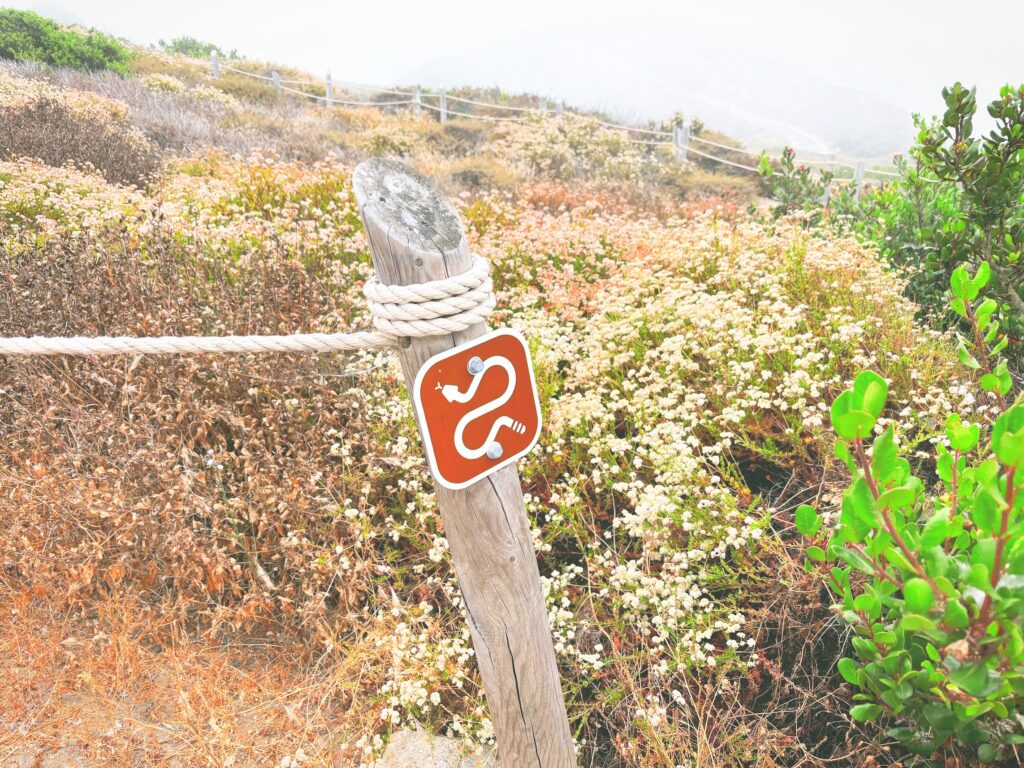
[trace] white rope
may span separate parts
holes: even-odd
[[[514,117],[504,117],[485,115],[477,115],[454,110],[447,108],[443,110],[437,106],[424,102],[420,104],[424,108],[440,114],[443,112],[446,116],[452,116],[475,120],[480,120],[494,122],[511,122],[520,123],[524,122],[524,118]]]
[[[446,100],[492,109],[531,113],[536,114],[555,114],[556,110],[547,108],[537,107],[525,107],[509,105],[496,104],[474,100],[456,96],[450,94],[446,94]]]
[[[328,100],[326,96],[313,94],[285,86],[281,86],[281,91],[301,96],[306,97],[318,102],[322,102],[330,106],[358,106],[379,107],[399,105],[412,104],[413,100],[408,99],[398,100],[376,101],[355,101],[338,99],[333,97]]]
[[[731,146],[716,142],[714,142],[696,135],[691,135],[688,140],[698,142],[717,148],[746,155],[753,157],[760,157],[760,153],[747,150],[737,147]]]
[[[205,337],[201,336],[123,337],[24,337],[0,338],[0,355],[10,356],[45,355],[98,356],[129,354],[165,354],[293,352],[312,353],[386,348],[396,345],[400,338],[440,335],[464,330],[487,319],[496,305],[488,262],[474,253],[469,271],[456,276],[426,283],[406,286],[383,285],[374,276],[363,286],[376,330],[334,334],[320,333],[281,335]]]
[[[687,152],[718,163],[755,173],[759,173],[759,169],[755,167],[750,166],[734,162],[705,153],[689,145]]]
[[[648,129],[609,122],[593,116],[567,112],[563,114],[607,128],[631,133],[670,138],[673,134],[664,130]],[[555,109],[537,107],[524,107],[490,103],[447,94],[447,100],[497,110],[504,110],[527,114],[544,115],[558,113]],[[855,170],[854,166],[817,152],[802,150],[801,156],[816,155],[821,159],[804,161],[803,165]],[[336,87],[407,96],[415,96],[415,92],[339,81],[334,83]],[[331,99],[331,105],[381,107],[414,104],[415,99],[372,102],[350,101]],[[699,142],[712,147],[759,158],[761,153],[708,140],[699,136],[690,136],[690,142]],[[447,109],[446,113],[450,116],[497,122],[522,122],[522,118],[499,117],[473,114]],[[279,80],[282,91],[309,97],[324,102],[326,98],[287,87],[288,84],[299,85],[321,85],[315,81]],[[756,168],[726,160],[697,150],[690,146],[690,150],[702,157],[747,171],[757,172]],[[238,69],[222,63],[222,69],[271,83],[274,78]],[[421,106],[436,113],[441,111],[439,107],[422,101],[428,98],[439,98],[440,93],[422,93]],[[890,178],[898,178],[900,174],[869,170],[865,171]],[[934,183],[934,178],[925,180]]]

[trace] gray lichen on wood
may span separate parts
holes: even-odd
[[[458,216],[431,180],[403,163],[388,159],[374,159],[361,164],[356,170],[353,181],[378,223],[399,230],[396,235],[427,240],[441,250],[456,248],[462,238],[463,232]]]

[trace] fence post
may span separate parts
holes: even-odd
[[[211,53],[211,64],[212,74],[213,78],[220,78],[220,64],[218,54],[216,50],[212,50]]]
[[[417,117],[421,115],[421,109],[422,101],[421,90],[418,85],[415,89],[413,97],[413,106],[412,104],[413,114]]]
[[[854,194],[855,200],[859,200],[863,183],[865,169],[865,165],[864,161],[858,161],[856,167],[854,181],[855,187]]]
[[[277,98],[280,98],[282,94],[281,83],[281,78],[279,73],[276,70],[271,73],[272,82],[275,90],[275,94]]]
[[[517,469],[512,464],[460,491],[437,486],[437,501],[469,619],[469,625],[502,763],[509,768],[574,768],[574,748],[562,694],[538,568]],[[471,267],[471,255],[457,214],[429,179],[398,161],[377,158],[361,163],[353,174],[353,186],[378,278],[385,284],[411,285],[461,274]],[[410,392],[419,369],[429,357],[480,336],[487,330],[483,323],[462,332],[402,340],[398,353]]]
[[[683,124],[674,126],[673,135],[673,140],[675,151],[676,159],[682,161],[687,160],[690,129],[688,125]]]
[[[824,187],[821,202],[822,207],[827,209],[829,207],[831,196],[831,179]],[[835,153],[830,156],[828,168],[830,173],[834,173],[836,158]]]
[[[446,92],[442,89],[439,94],[439,123],[446,123],[448,118],[447,111]]]
[[[556,115],[559,116],[563,115],[565,106],[564,101],[559,100],[556,106]]]
[[[325,87],[325,101],[327,106],[330,106],[333,100],[333,85],[330,71],[326,72]]]

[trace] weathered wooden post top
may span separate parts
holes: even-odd
[[[504,768],[568,768],[575,765],[574,750],[561,689],[544,599],[518,472],[514,463],[506,463],[467,485],[437,483],[437,500],[469,618],[469,625]],[[407,286],[459,276],[475,265],[457,214],[431,181],[409,167],[393,160],[375,159],[362,163],[355,171],[353,183],[378,279],[382,284]],[[516,381],[513,371],[490,373],[480,356],[461,362],[458,349],[487,334],[484,322],[444,335],[401,339],[398,353],[410,393],[415,392],[425,364],[445,372],[445,361],[453,361],[445,376],[480,376],[499,383],[496,399],[507,382],[506,401]],[[504,431],[494,425],[478,450],[499,461],[503,444],[509,446],[526,427],[516,418],[508,417]],[[420,432],[429,448],[429,428],[420,410],[430,407],[425,400],[416,413]],[[455,400],[466,394],[450,383],[444,394]]]

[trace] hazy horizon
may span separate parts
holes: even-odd
[[[81,23],[146,46],[188,34],[253,58],[298,67],[320,77],[330,69],[337,80],[389,84],[417,82],[437,87],[468,85],[532,92],[624,118],[656,118],[680,111],[759,147],[790,143],[809,151],[881,156],[901,149],[912,140],[911,113],[941,113],[940,88],[957,80],[977,86],[982,105],[995,97],[1001,84],[1024,82],[1024,63],[1009,45],[992,45],[989,29],[972,37],[972,20],[987,10],[1008,30],[1024,27],[1024,3],[976,3],[968,14],[952,1],[898,4],[876,0],[838,7],[792,2],[765,4],[746,0],[707,7],[639,1],[626,6],[605,0],[552,3],[524,0],[510,8],[481,10],[481,4],[462,0],[426,4],[409,1],[332,5],[302,0],[283,5],[257,0],[245,3],[128,4],[111,0],[77,0],[72,7],[56,2],[11,2],[4,5],[32,10],[62,21]]]

